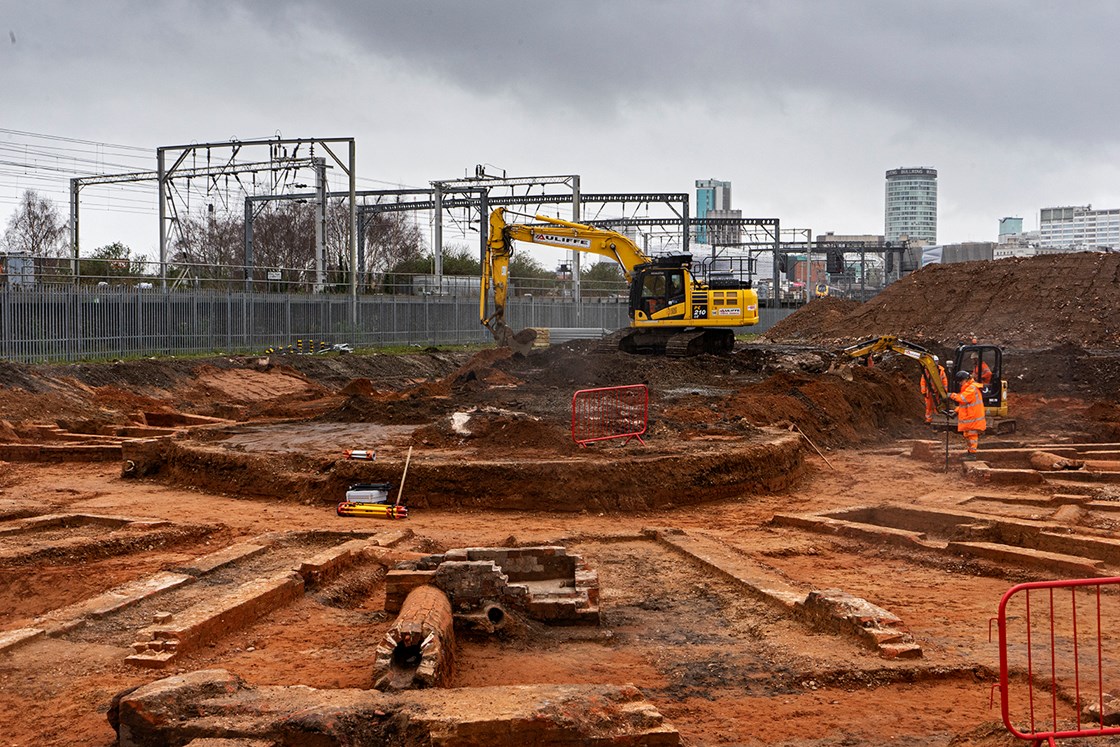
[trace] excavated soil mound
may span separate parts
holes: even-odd
[[[526,413],[489,408],[471,408],[417,429],[412,434],[411,443],[418,448],[452,448],[468,446],[491,449],[497,452],[513,449],[544,449],[558,453],[575,453],[580,449],[571,439],[569,425],[544,420]]]
[[[219,398],[228,403],[248,403],[278,397],[297,397],[312,393],[325,394],[325,390],[294,371],[283,367],[271,367],[266,371],[247,369],[218,369],[212,366],[204,366],[195,373],[194,387],[201,393],[209,398]]]
[[[294,405],[361,378],[382,390],[413,389],[414,396],[448,395],[448,391],[428,391],[426,383],[452,374],[470,358],[467,354],[428,350],[409,355],[292,355],[265,357],[219,357],[187,360],[167,358],[66,365],[34,365],[0,362],[0,412],[11,422],[87,419],[115,423],[127,422],[135,410],[172,410],[220,417],[305,415]]]
[[[817,444],[838,447],[877,441],[889,435],[904,435],[922,416],[922,405],[912,382],[898,372],[858,367],[842,369],[841,374],[780,373],[755,386],[743,388],[729,397],[698,398],[665,407],[664,416],[682,426],[706,427],[708,432],[719,427],[732,432],[747,426],[796,426]]]
[[[770,331],[767,338],[773,340],[830,342],[882,335],[895,335],[917,341],[933,341],[949,346],[973,336],[985,342],[1020,348],[1044,348],[1066,343],[1083,348],[1113,348],[1120,342],[1120,254],[1075,253],[993,261],[929,266],[891,285],[875,298],[840,316],[830,316],[830,304],[810,303]]]
[[[812,339],[821,329],[834,328],[842,323],[845,318],[860,309],[862,304],[856,301],[827,297],[815,299],[768,330],[762,338],[770,340],[791,340]]]

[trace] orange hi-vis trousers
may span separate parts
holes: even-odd
[[[925,421],[927,424],[932,423],[933,417],[936,412],[936,407],[934,397],[932,393],[928,393],[924,395],[925,405]]]

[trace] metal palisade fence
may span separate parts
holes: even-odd
[[[158,287],[45,285],[0,287],[0,360],[29,363],[182,354],[256,352],[293,345],[299,340],[364,347],[451,345],[489,342],[489,333],[478,323],[478,297],[459,296],[373,294],[357,296],[357,325],[351,322],[352,299],[344,294],[268,293],[196,289],[165,291]],[[589,298],[576,303],[569,298],[511,297],[507,317],[514,326],[582,331],[581,337],[593,337],[629,324],[625,298]],[[762,309],[762,324],[741,331],[762,332],[793,309]]]

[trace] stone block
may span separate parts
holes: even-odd
[[[117,731],[119,747],[153,747],[208,738],[251,738],[279,744],[310,744],[335,747],[362,744],[403,744],[402,735],[408,735],[408,744],[428,744],[438,747],[482,745],[586,745],[590,747],[675,747],[681,743],[677,732],[634,686],[541,685],[405,691],[391,694],[364,690],[318,690],[306,687],[247,686],[226,671],[204,670],[147,684],[118,696],[108,718]]]

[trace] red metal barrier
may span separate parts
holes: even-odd
[[[644,445],[641,435],[645,433],[648,421],[648,388],[644,385],[625,386],[580,390],[572,396],[572,439],[582,447],[592,442],[618,438],[635,439]]]
[[[1004,725],[1016,738],[1053,745],[1057,739],[1120,734],[1120,726],[1112,725],[1109,712],[1119,708],[1105,688],[1120,688],[1120,651],[1113,631],[1120,631],[1120,577],[1024,583],[1010,588],[1000,601],[997,620],[999,630],[1001,711]]]

